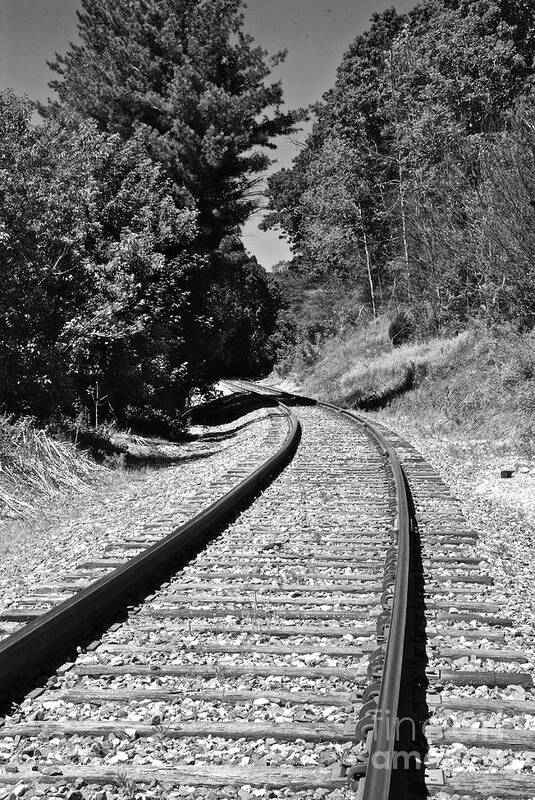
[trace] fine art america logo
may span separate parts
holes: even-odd
[[[403,749],[399,747],[394,748],[394,744],[411,743],[411,747],[416,742],[424,739],[427,722],[416,721],[411,717],[405,717],[399,718],[388,710],[384,711],[378,710],[376,714],[376,724],[373,731],[370,761],[370,765],[375,769],[395,770],[420,768],[424,766],[421,752],[416,749]],[[385,723],[381,728],[386,731],[385,740],[381,743],[384,747],[373,747],[373,743],[378,744],[376,736],[381,721]]]

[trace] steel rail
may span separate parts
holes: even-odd
[[[381,684],[368,758],[368,767],[365,774],[362,800],[389,800],[393,772],[396,766],[396,744],[400,726],[399,711],[403,669],[405,662],[405,650],[409,601],[409,585],[411,538],[411,520],[406,479],[395,450],[382,434],[360,416],[344,409],[341,413],[364,424],[387,456],[394,479],[396,490],[397,518],[397,563],[388,638],[386,646]]]
[[[405,652],[409,598],[410,555],[411,549],[411,519],[407,481],[402,467],[394,448],[380,432],[367,420],[357,413],[323,401],[316,401],[317,405],[329,409],[364,425],[388,460],[395,484],[397,512],[396,526],[397,542],[397,556],[393,599],[380,688],[368,755],[368,761],[362,793],[359,793],[359,800],[388,800],[391,792],[393,771],[396,765],[396,743],[399,731],[399,713]],[[266,391],[271,395],[292,395],[297,398],[301,396],[259,385],[258,389]],[[311,398],[302,398],[309,402]]]
[[[189,552],[193,544],[209,534],[228,519],[236,509],[252,499],[259,490],[292,459],[299,442],[301,429],[300,423],[287,407],[279,403],[288,423],[288,432],[282,445],[262,464],[224,495],[173,532],[135,557],[26,625],[0,643],[0,699],[5,702],[18,692],[21,683],[27,683],[45,671],[43,667],[69,652],[86,639],[88,633],[106,620],[117,614],[118,608],[125,608],[128,597],[145,589],[152,579],[169,569],[170,564]]]

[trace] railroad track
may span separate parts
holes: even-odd
[[[447,485],[411,444],[376,422],[375,426],[395,449],[410,489],[413,512],[413,531],[411,537],[413,594],[411,598],[415,648],[409,656],[415,678],[409,702],[413,741],[425,761],[425,770],[411,772],[408,795],[474,798],[535,798],[535,792],[535,694],[533,688],[533,659],[517,643],[519,631],[514,622],[493,599],[493,581],[488,572],[488,564],[478,552],[478,535],[472,531]],[[259,385],[255,390],[274,396],[289,396],[275,388]],[[234,384],[236,390],[251,389],[251,384],[241,381]],[[378,716],[386,711],[379,702]]]
[[[443,484],[409,444],[334,407],[306,405],[292,411],[280,405],[272,411],[272,426],[253,459],[200,496],[189,512],[194,518],[162,540],[156,530],[125,543],[84,568],[84,587],[74,593],[68,580],[41,589],[23,610],[31,621],[0,643],[0,671],[7,700],[17,691],[16,678],[35,681],[36,664],[85,641],[99,624],[96,640],[62,665],[48,681],[25,695],[0,726],[0,783],[7,797],[103,798],[316,798],[381,800],[424,793],[481,797],[532,797],[535,793],[533,775],[505,776],[482,769],[449,774],[441,769],[455,745],[513,746],[511,729],[461,728],[444,720],[470,705],[481,721],[493,702],[512,719],[535,710],[532,700],[509,697],[512,685],[531,693],[531,677],[522,669],[522,655],[509,646],[514,632],[489,599],[493,588],[476,553],[474,538]],[[110,601],[123,608],[129,602],[128,617],[109,626]],[[279,400],[280,392],[254,385],[254,389]],[[427,745],[431,746],[426,770],[420,765]],[[36,604],[48,595],[52,609]],[[527,737],[517,736],[516,743],[525,747]],[[299,397],[282,398],[299,405]]]

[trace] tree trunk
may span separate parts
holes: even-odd
[[[375,320],[377,316],[375,293],[371,268],[371,261],[367,235],[364,223],[361,205],[358,205],[359,212],[365,253],[368,279],[369,285],[373,316]]]
[[[403,179],[401,163],[398,160],[399,192],[402,227],[402,234],[403,242],[406,277],[407,297],[410,302],[411,298],[411,286],[409,260],[408,244],[407,239],[407,229],[405,207],[405,200],[403,186]]]

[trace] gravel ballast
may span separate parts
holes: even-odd
[[[217,481],[230,469],[255,456],[261,442],[270,430],[274,411],[261,409],[251,413],[233,423],[197,430],[198,439],[176,447],[182,454],[182,460],[170,466],[114,473],[97,489],[80,497],[78,507],[69,506],[53,514],[49,520],[28,521],[15,527],[8,522],[0,537],[3,555],[0,577],[0,610],[19,606],[19,601],[41,585],[56,584],[67,574],[66,584],[72,583],[77,574],[79,587],[105,574],[106,570],[85,571],[76,568],[85,562],[111,555],[119,558],[132,556],[136,551],[121,552],[121,542],[137,538],[155,540],[169,533],[218,496]],[[0,622],[4,634],[17,628],[17,623]],[[40,605],[45,607],[61,599],[43,597]]]
[[[368,683],[367,671],[379,601],[379,592],[386,553],[393,540],[395,509],[392,480],[379,452],[360,427],[314,408],[298,414],[303,421],[303,438],[294,460],[242,514],[144,605],[130,609],[128,620],[105,633],[96,648],[78,656],[73,667],[57,677],[41,695],[27,698],[5,723],[0,759],[22,774],[25,769],[111,769],[156,768],[164,775],[178,765],[257,769],[329,769],[354,762],[363,749],[346,723],[356,724],[359,704],[350,692],[361,691]],[[137,788],[140,797],[308,798],[342,800],[354,797],[354,788],[270,788],[257,785],[214,788],[185,785],[171,789],[160,786]],[[344,704],[305,702],[296,695],[344,695]],[[76,725],[100,725],[105,732],[88,735],[77,733]],[[249,700],[227,702],[225,693],[254,692]],[[155,689],[174,693],[172,702],[150,699]],[[343,591],[348,581],[360,582],[365,590],[358,594]],[[109,699],[83,700],[84,693],[109,692]],[[94,786],[67,787],[89,799]],[[296,699],[276,701],[264,696],[294,692]],[[355,647],[355,654],[328,653],[327,648]],[[106,787],[106,800],[122,796],[116,787]],[[230,652],[210,652],[210,647],[244,647]],[[52,798],[59,787],[57,779],[44,795]],[[194,696],[219,691],[221,699]],[[265,631],[279,627],[285,631],[280,637]],[[83,692],[78,701],[69,700],[69,692]],[[28,726],[28,733],[17,739],[20,726]],[[262,646],[279,648],[280,652],[261,651]],[[252,572],[262,589],[246,576]],[[124,692],[139,695],[127,701]],[[341,586],[326,590],[325,583]],[[247,736],[239,725],[249,726]],[[336,558],[345,566],[336,569]]]

